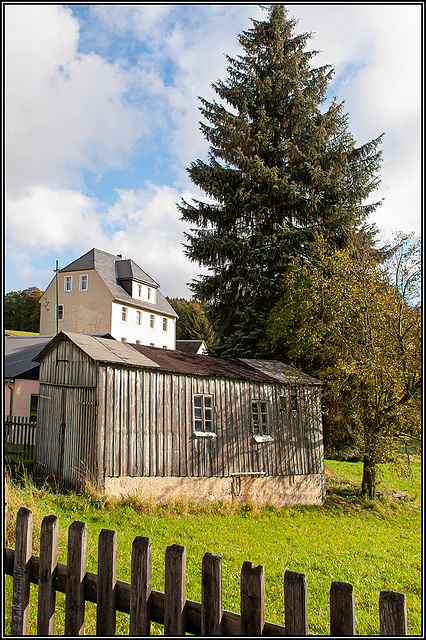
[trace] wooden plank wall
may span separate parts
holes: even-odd
[[[36,469],[45,474],[54,474],[59,482],[78,487],[86,476],[97,479],[97,442],[96,438],[97,418],[97,364],[70,341],[63,341],[41,361],[38,412],[38,428],[36,433],[35,456]]]
[[[283,385],[226,379],[215,379],[154,371],[143,371],[122,367],[101,365],[99,373],[98,442],[103,449],[102,465],[106,477],[131,476],[228,476],[233,473],[248,472],[263,472],[267,475],[282,475],[322,473],[322,435],[319,390],[303,386],[299,387],[299,409],[297,413],[290,410],[289,389]],[[213,430],[218,438],[198,439],[193,437],[192,414],[192,398],[194,394],[212,394],[214,404],[214,419]],[[254,399],[267,401],[274,442],[255,444],[252,437],[253,433],[251,403]],[[279,397],[284,394],[288,400],[283,411]]]

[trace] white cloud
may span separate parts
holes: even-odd
[[[78,24],[69,10],[57,5],[7,5],[6,10],[6,141],[7,185],[9,192],[17,193],[22,186],[39,182],[77,183],[83,169],[101,169],[122,165],[125,157],[146,126],[141,110],[129,107],[124,100],[127,84],[126,74],[119,66],[109,64],[98,55],[78,55]]]

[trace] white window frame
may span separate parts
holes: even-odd
[[[142,312],[138,310],[136,312],[136,324],[137,326],[141,326],[142,322]]]
[[[167,332],[168,328],[168,319],[163,317],[163,332]]]
[[[155,314],[150,314],[150,329],[155,329]]]
[[[87,291],[88,289],[88,275],[86,274],[82,274],[81,273],[79,282],[80,282],[79,290],[82,291]],[[86,286],[84,288],[83,286],[83,282],[85,281]]]
[[[269,404],[267,400],[254,398],[251,402],[251,416],[253,431],[253,438],[256,443],[269,442],[273,440],[271,433]]]
[[[123,306],[121,308],[121,322],[126,323],[127,323],[128,315],[128,311],[127,307]]]
[[[192,415],[193,435],[196,437],[217,437],[213,430],[214,424],[214,396],[211,394],[203,394],[195,393],[192,398]]]
[[[64,276],[64,292],[72,292],[72,276]],[[68,282],[70,286],[68,287]]]
[[[59,322],[63,321],[64,315],[64,305],[62,304],[58,304],[56,307],[56,318],[58,321]],[[58,312],[61,311],[61,313]]]

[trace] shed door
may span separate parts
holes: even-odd
[[[63,483],[76,487],[80,486],[86,477],[91,477],[94,481],[97,476],[96,462],[97,458],[96,453],[97,449],[95,433],[96,427],[96,388],[79,388],[63,387],[62,393],[59,428],[59,437],[60,441],[58,467],[59,480]]]

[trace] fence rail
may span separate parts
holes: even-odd
[[[150,623],[155,622],[164,626],[164,635],[181,636],[187,633],[204,636],[281,636],[309,636],[307,582],[305,574],[289,571],[285,572],[284,583],[285,626],[265,622],[265,580],[264,567],[244,561],[241,572],[241,599],[240,614],[224,610],[222,602],[222,559],[210,553],[205,554],[202,563],[202,603],[186,600],[186,551],[184,546],[174,544],[167,548],[165,556],[165,593],[152,590],[152,546],[149,538],[138,536],[133,540],[131,566],[131,583],[117,580],[116,571],[117,539],[115,531],[104,529],[99,533],[98,550],[98,574],[86,571],[87,543],[87,527],[84,522],[74,521],[68,529],[68,546],[67,565],[57,563],[58,519],[55,515],[48,515],[41,521],[40,558],[32,555],[33,513],[23,506],[17,514],[15,549],[5,548],[4,573],[13,576],[11,635],[27,635],[30,592],[30,583],[38,584],[38,605],[37,636],[55,635],[55,592],[65,593],[65,635],[84,635],[85,602],[96,602],[96,636],[114,636],[116,628],[116,611],[129,613],[129,635],[150,636]],[[347,583],[332,582],[330,592],[330,635],[343,637],[356,634],[353,586]],[[407,623],[405,595],[390,591],[381,591],[378,605],[380,625],[380,635],[403,636],[407,634]],[[5,523],[7,519],[7,505],[5,505]]]
[[[16,416],[11,416],[7,415],[4,421],[4,451],[6,463],[23,462],[30,463],[34,461],[35,437],[37,423],[28,417]]]

